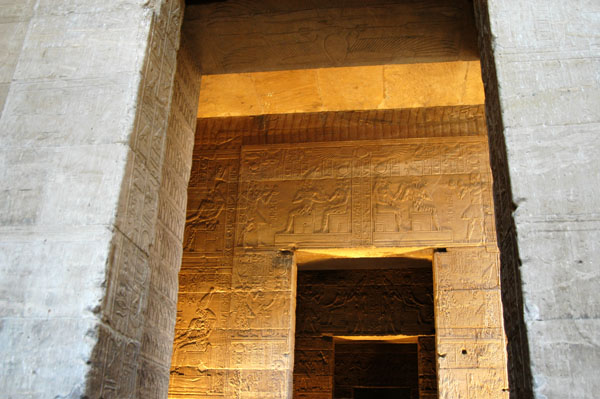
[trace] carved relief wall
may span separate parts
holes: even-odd
[[[189,188],[179,295],[169,397],[289,398],[291,394],[294,347],[295,267],[292,250],[305,248],[440,247],[496,247],[491,194],[491,182],[485,132],[481,124],[468,121],[481,115],[481,107],[469,107],[476,112],[430,112],[428,119],[417,119],[422,110],[391,110],[391,122],[382,122],[367,112],[357,123],[341,124],[334,136],[326,120],[347,120],[352,113],[314,114],[311,132],[300,123],[308,117],[302,114],[240,118],[216,118],[199,122]],[[387,130],[394,133],[382,140],[379,126],[393,125],[402,113],[408,113],[407,128]],[[332,341],[307,337],[312,342],[305,344],[325,354],[332,350]],[[488,305],[487,296],[478,294],[470,299],[474,311]],[[281,118],[285,121],[276,132],[278,144],[271,144],[273,131],[266,122]],[[323,374],[321,382],[313,380],[296,381],[296,386],[333,383]],[[443,125],[445,115],[459,127],[446,130],[429,128]],[[419,377],[433,385],[430,366],[419,371]],[[460,318],[451,318],[448,323],[459,322]],[[437,301],[451,301],[439,295]]]
[[[236,244],[243,247],[293,247],[428,246],[486,245],[493,241],[493,221],[491,205],[490,181],[486,140],[478,137],[460,137],[462,138],[410,139],[400,141],[354,142],[258,146],[247,146],[242,149],[241,160],[240,197],[238,201]]]

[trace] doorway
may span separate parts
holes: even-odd
[[[312,395],[342,399],[380,395],[408,395],[408,399],[417,397],[431,387],[420,387],[420,380],[435,379],[435,367],[426,369],[427,365],[435,364],[434,346],[418,345],[421,340],[433,340],[434,326],[433,283],[431,257],[432,251],[419,251],[416,257],[364,258],[343,258],[314,261],[298,265],[296,313],[296,333],[294,376],[294,397],[300,398]]]

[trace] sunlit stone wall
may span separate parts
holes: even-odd
[[[305,115],[296,114],[280,119],[289,126],[289,133],[279,131],[279,137],[302,137],[299,144],[246,144],[261,133],[247,134],[252,121],[245,118],[206,119],[200,122],[191,174],[184,245],[170,391],[172,398],[181,398],[191,394],[201,397],[278,398],[291,395],[295,292],[295,269],[290,250],[315,248],[400,247],[477,247],[495,251],[495,233],[491,197],[491,182],[486,138],[469,112],[437,113],[461,122],[452,132],[426,128],[440,120],[408,118],[414,128],[397,130],[393,137],[382,140],[376,123],[344,124],[338,141],[322,142],[328,131],[317,122],[309,133],[299,122]],[[451,304],[469,314],[487,306],[496,320],[501,320],[501,305],[486,296],[474,296],[467,305]],[[492,394],[502,395],[507,383],[500,373],[500,382],[489,389]],[[439,291],[438,303],[446,307],[451,300],[446,291]],[[502,369],[505,359],[503,351],[490,353],[490,357],[497,356],[498,368]],[[335,114],[315,114],[314,121],[323,121]],[[472,265],[484,275],[486,262]],[[264,130],[262,141],[269,143],[269,130]],[[361,141],[344,141],[355,134]],[[483,346],[481,351],[496,350],[494,346]],[[419,115],[420,110],[410,110],[408,114]],[[461,323],[455,316],[449,322]]]

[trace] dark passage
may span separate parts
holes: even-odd
[[[415,399],[419,398],[418,385],[418,353],[416,344],[395,344],[359,341],[359,342],[335,344],[334,399],[376,398]]]
[[[354,388],[354,399],[411,399],[411,393],[410,389],[394,388]]]
[[[358,259],[332,259],[317,265],[310,263],[299,266],[297,290],[295,357],[294,368],[294,399],[317,398],[351,399],[364,398],[403,398],[416,399],[427,392],[427,398],[436,398],[433,297],[433,283],[431,261],[424,259],[394,258],[362,258]],[[405,338],[397,341],[389,336]]]

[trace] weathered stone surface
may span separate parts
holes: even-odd
[[[489,252],[484,248],[460,248],[434,254],[435,309],[437,368],[438,372],[440,397],[489,398],[508,398],[508,381],[506,367],[506,345],[503,330],[502,308],[499,283],[499,255],[494,251]],[[463,278],[461,271],[472,271]],[[448,266],[456,265],[458,270]]]
[[[471,106],[441,107],[406,109],[290,114],[278,114],[242,117],[220,118],[198,118],[195,138],[196,144],[195,157],[226,157],[227,152],[239,148],[243,145],[365,140],[468,136],[486,136],[484,107],[480,105]],[[211,167],[208,162],[194,164],[196,168]],[[206,150],[220,150],[213,153]]]
[[[299,2],[295,1],[250,3],[239,1],[230,1],[225,4],[216,3],[203,6],[193,6],[189,8],[184,26],[184,33],[191,38],[203,72],[207,74],[277,70],[285,70],[323,67],[444,61],[477,58],[471,8],[467,1],[446,2],[432,1],[425,3],[414,1],[395,2],[377,0],[356,2]]]
[[[567,330],[576,323],[594,323],[598,317],[597,294],[591,294],[589,284],[598,279],[598,274],[590,268],[589,254],[597,252],[597,220],[598,142],[589,138],[597,131],[598,87],[597,63],[598,53],[598,4],[587,1],[563,3],[557,1],[501,2],[476,1],[480,28],[490,134],[492,168],[494,174],[499,240],[502,256],[502,287],[507,319],[511,385],[511,397],[568,398],[597,396],[595,372],[599,365],[598,360],[583,356],[574,362],[566,361],[553,362],[545,357],[560,335],[575,350],[581,345],[590,348],[598,346],[598,340],[585,337],[568,338]],[[553,383],[560,381],[588,381],[580,384]],[[526,328],[530,337],[526,344]]]
[[[373,112],[297,114],[244,118],[214,118],[199,120],[190,183],[178,309],[178,320],[172,367],[170,395],[178,398],[188,392],[200,396],[239,393],[238,380],[225,382],[212,372],[219,370],[263,370],[265,374],[252,374],[257,388],[244,388],[243,395],[265,397],[260,384],[270,384],[266,370],[286,370],[285,384],[292,383],[291,368],[295,276],[289,255],[278,251],[285,245],[299,248],[404,245],[489,245],[493,250],[495,237],[486,144],[478,121],[481,115],[479,107],[444,107],[413,111],[398,110]],[[330,283],[330,289],[299,293],[299,300],[316,300],[319,304],[338,303],[326,311],[311,309],[308,324],[305,319],[306,311],[298,303],[296,370],[316,366],[311,378],[296,372],[294,395],[299,398],[320,397],[333,391],[333,377],[327,357],[333,343],[307,341],[306,336],[325,329],[330,334],[433,334],[432,292],[420,288],[432,285],[423,276],[398,269],[380,277],[371,269],[352,280],[348,272],[337,272],[333,278],[301,279],[299,286]],[[470,251],[446,259],[440,267],[446,274],[438,282],[443,289],[456,286],[473,291],[465,297],[475,305],[466,309],[476,316],[464,322],[459,312],[440,325],[441,334],[461,340],[490,340],[489,349],[503,343],[497,253]],[[421,374],[424,395],[435,394],[435,366]],[[462,306],[461,290],[447,295],[439,306]],[[484,361],[468,365],[475,369],[489,365]],[[386,287],[384,295],[376,294],[378,284]],[[388,287],[397,276],[404,284]],[[274,395],[285,395],[293,392],[288,388]],[[328,297],[339,289],[337,299]],[[388,140],[367,141],[368,137]]]
[[[431,271],[426,268],[410,268],[405,269],[392,269],[300,271],[298,277],[296,316],[296,336],[308,336],[325,334],[342,335],[427,335],[433,333],[433,292]]]
[[[272,146],[243,148],[241,161],[240,198],[238,202],[236,246],[249,248],[291,246],[300,247],[412,246],[486,244],[489,233],[494,231],[491,215],[491,200],[485,143],[477,138],[444,139],[389,142],[383,148],[380,143],[330,143],[317,145]]]
[[[159,201],[160,180],[182,10],[180,1],[164,1],[151,5],[135,0],[126,0],[101,4],[83,0],[74,2],[46,1],[5,1],[0,4],[3,58],[0,80],[2,92],[0,128],[3,133],[0,180],[4,190],[0,193],[1,301],[8,304],[0,317],[4,326],[10,318],[12,327],[2,329],[3,366],[0,375],[3,395],[12,398],[73,397],[150,397],[137,388],[137,372],[158,377],[159,372],[144,356],[168,364],[159,330],[173,330],[175,302],[171,301],[172,315],[156,299],[157,275],[166,275],[155,268],[161,259],[148,260],[157,222],[164,215],[165,201]],[[144,331],[146,321],[156,328],[157,336]],[[179,238],[180,247],[182,228],[167,224]],[[170,252],[178,265],[182,250]],[[162,379],[163,392],[168,370],[164,369]],[[154,247],[164,251],[164,241]],[[16,382],[15,375],[29,376]],[[18,286],[28,289],[15,292]],[[180,181],[185,193],[186,182]]]

